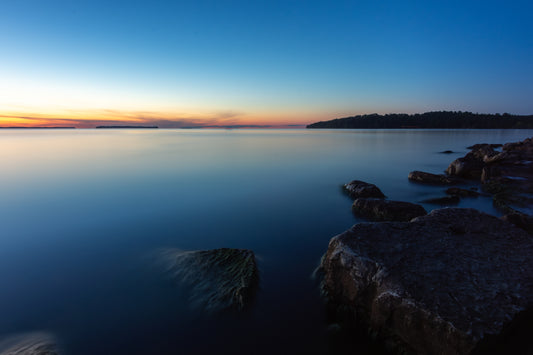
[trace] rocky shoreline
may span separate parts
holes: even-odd
[[[344,319],[350,319],[396,352],[412,354],[458,354],[485,353],[499,350],[525,354],[533,352],[533,343],[523,329],[533,329],[533,245],[531,209],[533,205],[533,139],[502,145],[476,144],[467,155],[452,162],[444,174],[440,175],[414,171],[409,174],[410,181],[438,186],[448,186],[445,196],[434,203],[440,204],[457,203],[463,198],[476,197],[480,192],[459,186],[477,180],[483,193],[492,195],[494,205],[506,215],[500,218],[472,209],[458,208],[435,209],[427,215],[420,205],[387,200],[377,186],[356,180],[344,186],[354,201],[352,209],[356,215],[376,222],[360,223],[332,239],[320,265],[321,287],[329,306]],[[368,196],[370,190],[376,196]]]

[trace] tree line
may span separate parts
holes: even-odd
[[[507,113],[501,114],[482,114],[469,112],[455,111],[436,111],[419,114],[397,114],[397,113],[381,115],[376,113],[335,119],[327,121],[323,121],[307,125],[307,128],[372,128],[376,129],[385,128],[450,128],[459,129],[463,128],[486,129],[533,129],[533,115],[512,115]]]

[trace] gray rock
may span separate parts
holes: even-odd
[[[355,200],[352,206],[352,210],[355,215],[374,221],[408,221],[416,217],[427,214],[427,211],[420,205],[407,202],[367,198],[360,198]]]
[[[376,185],[357,180],[354,180],[349,183],[344,185],[345,190],[353,199],[362,198],[384,198],[385,196],[381,191]]]
[[[432,211],[429,215],[408,222],[360,223],[332,239],[320,267],[323,276],[322,288],[329,301],[340,309],[349,309],[358,321],[384,340],[393,342],[404,352],[419,354],[468,354],[472,351],[491,344],[504,329],[511,329],[529,311],[533,303],[533,238],[522,230],[493,216],[471,209],[447,208]],[[523,340],[531,346],[530,336],[526,334]]]
[[[408,174],[408,179],[413,182],[435,185],[448,185],[456,183],[455,180],[443,174],[439,175],[420,171],[413,171]]]
[[[191,303],[196,308],[201,308],[208,312],[217,312],[227,310],[235,310],[242,311],[251,304],[258,285],[258,271],[253,250],[222,248],[218,249],[193,251],[167,250],[162,253],[166,261],[167,269],[178,281],[189,288]]]
[[[54,337],[50,334],[43,332],[32,332],[30,333],[15,334],[6,337],[0,340],[0,355],[57,355],[58,353],[55,343]]]

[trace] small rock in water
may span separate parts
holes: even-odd
[[[460,198],[456,195],[451,195],[453,196],[447,196],[436,198],[427,199],[422,201],[422,202],[430,204],[434,204],[443,206],[450,205],[454,205],[459,203],[460,202]]]
[[[435,185],[448,185],[456,183],[456,181],[447,176],[443,174],[439,175],[420,171],[413,171],[408,174],[408,179],[413,182]]]
[[[250,305],[258,285],[258,271],[253,251],[244,249],[219,248],[219,249],[192,251],[168,250],[164,252],[164,257],[167,263],[168,270],[178,281],[189,287],[192,304],[209,312],[215,312],[232,309],[240,311]]]
[[[0,355],[57,355],[59,354],[56,348],[54,337],[48,333],[42,332],[34,332],[30,333],[11,335],[0,340]]]
[[[480,195],[477,191],[470,189],[464,189],[455,187],[451,187],[446,190],[446,194],[455,196],[466,197],[477,197]]]
[[[356,216],[360,216],[373,221],[408,221],[416,217],[427,214],[426,210],[420,205],[407,202],[367,198],[360,198],[355,200],[352,206],[352,210]]]
[[[354,180],[349,183],[344,185],[345,190],[353,199],[360,198],[366,198],[370,197],[375,198],[384,198],[385,196],[381,191],[376,185],[357,180]]]
[[[455,153],[451,150],[444,150],[446,151],[442,151],[439,153],[444,154],[450,154]]]

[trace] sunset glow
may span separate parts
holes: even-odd
[[[492,113],[532,114],[533,83],[533,31],[528,16],[532,6],[526,2],[484,2],[482,8],[473,3],[412,4],[408,7],[396,2],[380,3],[346,1],[293,3],[279,2],[258,3],[238,2],[223,5],[214,1],[167,3],[94,2],[36,1],[4,1],[0,6],[0,39],[3,54],[0,58],[0,126],[71,126],[87,128],[102,124],[154,124],[162,127],[303,125],[316,121],[357,114],[400,112],[411,113],[435,110],[457,110]]]

